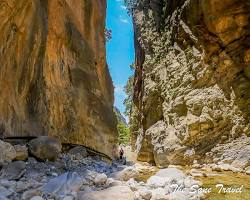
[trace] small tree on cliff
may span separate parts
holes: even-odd
[[[127,145],[129,143],[130,139],[130,133],[126,120],[123,116],[118,108],[114,107],[114,112],[116,116],[118,124],[117,126],[118,134],[119,134],[118,141],[119,139],[119,144],[123,144]]]
[[[112,38],[112,30],[111,29],[107,29],[106,27],[105,32],[105,36],[106,42],[109,42]]]
[[[134,7],[135,7],[138,0],[124,0],[125,5],[127,8],[129,14],[132,14],[133,12]]]
[[[128,117],[130,117],[132,107],[133,103],[133,91],[134,93],[133,87],[134,79],[134,75],[131,75],[128,79],[128,80],[124,88],[124,92],[125,92],[127,96],[124,101],[123,103],[125,107],[125,111],[124,114]],[[133,72],[135,67],[134,65],[135,64],[131,64],[130,67]]]

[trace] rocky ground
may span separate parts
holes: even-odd
[[[177,200],[202,199],[205,194],[199,189],[203,183],[194,179],[200,177],[213,176],[212,170],[223,170],[211,165],[200,165],[196,163],[189,170],[176,166],[170,166],[164,169],[157,169],[156,167],[146,163],[135,163],[131,151],[126,149],[126,154],[130,160],[126,164],[119,161],[112,161],[99,155],[96,155],[87,148],[80,146],[76,146],[65,149],[56,139],[47,137],[42,137],[31,141],[25,145],[12,145],[6,142],[0,141],[0,161],[2,168],[0,172],[0,200],[31,200],[55,200],[114,200]]]
[[[75,200],[73,199],[86,200],[113,199],[126,200],[135,200],[150,199],[154,200],[175,199],[191,198],[198,199],[202,198],[202,193],[196,193],[190,194],[188,191],[193,184],[200,185],[201,183],[195,180],[190,176],[184,174],[181,170],[174,168],[169,168],[156,172],[156,168],[148,164],[140,164],[129,161],[125,164],[118,161],[111,161],[98,155],[94,155],[83,147],[78,146],[62,151],[62,146],[55,138],[43,137],[31,141],[26,145],[12,145],[6,142],[0,141],[0,162],[2,166],[0,180],[0,199],[3,200],[9,199],[13,200],[28,199],[35,200],[50,199]],[[177,184],[188,190],[184,192],[174,192],[173,184]]]

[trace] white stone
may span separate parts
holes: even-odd
[[[42,192],[46,194],[49,193],[60,195],[66,195],[74,191],[79,191],[83,183],[83,181],[79,175],[75,172],[67,172],[51,180],[41,188]]]
[[[72,196],[67,196],[62,199],[64,200],[74,200],[74,197]]]
[[[153,188],[155,188],[164,187],[168,181],[167,179],[166,181],[166,177],[152,176],[147,180],[147,185],[148,185]]]
[[[56,173],[52,173],[52,176],[57,177],[59,175]]]
[[[130,189],[133,191],[137,191],[138,190],[138,186],[139,186],[137,182],[132,178],[130,179],[125,183],[130,187]]]
[[[176,191],[177,192],[173,192],[168,195],[166,196],[168,196],[168,200],[189,200],[189,196],[186,192]]]
[[[154,189],[152,192],[152,195],[151,200],[168,200],[168,197],[167,197],[165,189],[161,188],[156,188],[158,189]]]
[[[122,182],[118,180],[114,180],[113,178],[108,178],[106,182],[106,185],[110,187],[122,185]]]
[[[199,185],[200,186],[203,184],[199,181],[195,180],[190,176],[186,177],[184,180],[184,184],[185,188],[190,188],[194,185]]]
[[[140,192],[135,192],[134,195],[134,200],[142,200],[142,198],[139,193]]]
[[[99,174],[95,177],[94,182],[96,185],[102,185],[106,183],[107,179],[107,175],[103,173],[101,174]]]
[[[173,179],[177,180],[178,179],[182,179],[186,176],[184,174],[181,170],[174,168],[165,168],[167,169],[162,169],[155,174],[155,176],[166,177],[167,177],[173,180]]]
[[[31,200],[43,200],[45,199],[40,196],[35,196],[30,199]]]
[[[143,188],[139,190],[138,191],[141,197],[145,200],[150,200],[152,195],[152,192],[149,190],[145,188]]]
[[[129,167],[127,167],[120,172],[119,172],[115,174],[114,175],[115,178],[122,181],[127,181],[131,178],[137,178],[139,175],[139,173],[137,169],[133,166]]]
[[[134,194],[130,189],[129,187],[125,186],[117,186],[109,188],[99,191],[95,191],[87,193],[85,192],[81,193],[78,193],[78,200],[134,200]]]

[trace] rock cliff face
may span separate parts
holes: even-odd
[[[169,164],[187,164],[196,159],[203,162],[214,158],[211,149],[223,143],[230,143],[242,135],[250,136],[249,121],[250,117],[250,0],[244,0],[142,0],[137,3],[133,11],[136,51],[136,67],[134,89],[135,89],[134,102],[138,111],[133,113],[133,121],[136,125],[134,131],[138,134],[136,143],[134,136],[132,142],[137,144],[138,160],[153,161],[159,166],[163,167]],[[250,144],[248,142],[243,148],[249,149]]]
[[[59,137],[63,143],[81,144],[111,156],[115,154],[117,135],[115,117],[113,113],[113,87],[106,63],[104,30],[106,13],[106,0],[55,0],[51,1],[45,0],[2,0],[0,4],[0,97],[0,136],[5,137],[25,137],[46,135]]]

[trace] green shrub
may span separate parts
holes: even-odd
[[[119,136],[118,140],[119,138],[119,144],[123,144],[127,145],[130,141],[130,131],[128,127],[126,127],[126,125],[122,123],[119,123],[117,126]]]

